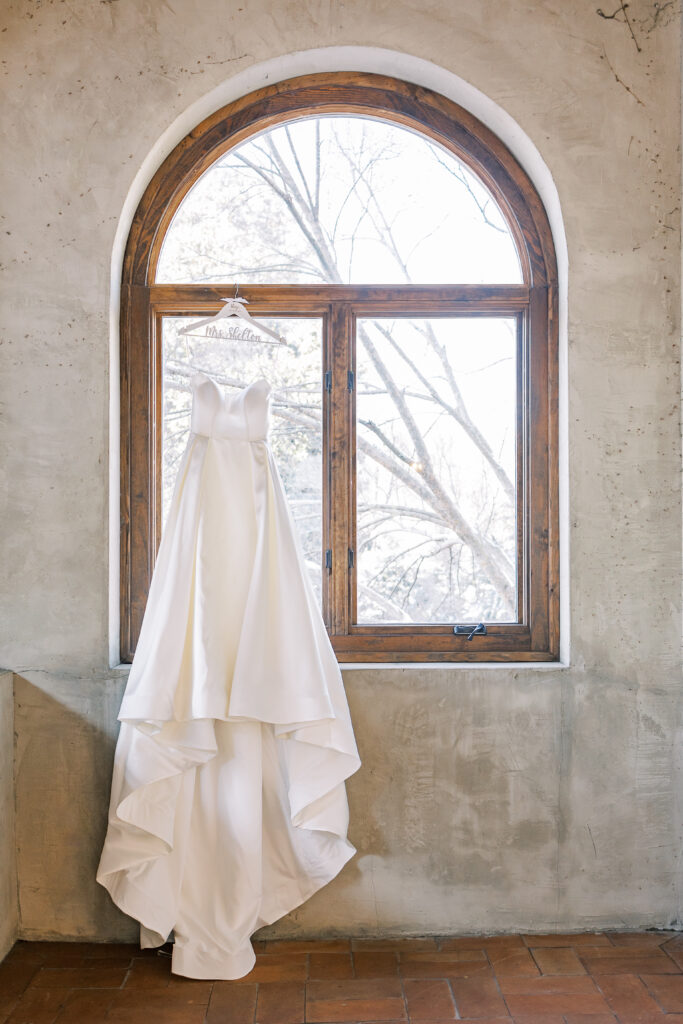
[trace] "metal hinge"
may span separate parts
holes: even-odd
[[[355,376],[353,371],[348,371],[347,376],[347,387],[349,391],[353,391],[354,389]]]
[[[326,371],[324,375],[324,381],[325,391],[329,393],[332,389],[332,375],[331,371]]]
[[[353,568],[354,566],[354,552],[352,549],[348,549],[348,565],[349,569]]]
[[[332,567],[332,549],[327,549],[325,553],[325,568],[331,571]]]
[[[455,635],[463,635],[467,634],[467,640],[470,642],[475,635],[479,635],[483,636],[487,635],[487,629],[484,623],[481,622],[477,625],[458,625],[454,626],[453,631]]]

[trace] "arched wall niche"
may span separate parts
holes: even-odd
[[[535,182],[510,149],[525,150],[524,139],[516,125],[505,140],[470,110],[421,83],[361,70],[322,71],[286,78],[242,94],[212,112],[182,137],[160,163],[158,155],[163,148],[169,149],[170,137],[157,144],[157,170],[149,176],[132,218],[133,189],[117,236],[118,250],[112,263],[122,290],[112,289],[112,426],[119,418],[122,400],[125,415],[119,421],[126,425],[131,402],[149,401],[154,391],[155,367],[150,364],[143,379],[133,380],[127,370],[130,354],[126,347],[135,335],[136,302],[143,291],[154,285],[155,269],[162,241],[177,208],[202,173],[226,150],[284,118],[293,119],[312,113],[355,112],[388,120],[431,136],[476,170],[498,202],[518,248],[525,285],[551,289],[554,323],[564,319],[565,248],[557,204],[553,200],[554,226]],[[131,564],[131,544],[138,544],[137,573],[150,579],[158,533],[158,494],[135,495],[136,502],[142,499],[148,540],[140,557],[140,529],[129,520],[131,493],[126,487],[131,460],[153,460],[154,428],[150,428],[151,447],[141,451],[130,436],[123,440],[123,472],[119,478],[118,431],[112,430],[112,582],[111,647],[113,664],[130,654],[143,609]],[[469,106],[487,107],[475,89],[462,83]],[[120,493],[122,518],[113,518],[113,498],[120,479],[124,482]],[[172,127],[176,135],[187,122],[196,104]],[[540,173],[542,187],[554,200],[547,173]],[[125,221],[129,224],[125,254],[120,263]],[[117,344],[121,330],[127,341],[119,354]],[[119,520],[123,523],[122,546],[117,545]],[[138,192],[144,180],[142,171],[135,183]],[[238,79],[254,79],[255,68]],[[460,81],[442,69],[435,69],[454,81]],[[124,319],[115,316],[119,305]],[[414,62],[432,70],[426,62]]]

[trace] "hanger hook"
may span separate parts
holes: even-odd
[[[235,287],[234,299],[237,300],[238,296],[238,282],[237,284],[236,282]]]

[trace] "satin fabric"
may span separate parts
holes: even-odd
[[[96,877],[120,908],[141,923],[141,946],[159,946],[174,932],[172,971],[189,977],[230,980],[244,976],[255,963],[250,934],[289,912],[332,879],[356,851],[347,840],[348,808],[344,782],[360,765],[340,672],[306,572],[278,471],[267,443],[270,385],[260,379],[238,394],[224,395],[212,379],[200,374],[194,377],[191,434],[181,463],[149,593],[141,633],[119,715],[121,726],[115,754],[108,829]]]

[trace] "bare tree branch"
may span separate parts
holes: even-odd
[[[389,343],[409,367],[428,392],[432,399],[452,417],[465,431],[491,467],[509,499],[513,504],[515,499],[514,487],[507,474],[496,458],[488,443],[476,426],[471,420],[468,415],[463,402],[458,406],[452,405],[444,400],[438,392],[431,381],[421,372],[415,361],[411,359],[395,339],[389,329],[382,326],[380,321],[372,320],[373,325],[378,331]]]
[[[476,554],[484,571],[512,609],[514,605],[514,594],[512,581],[501,567],[490,546],[484,538],[478,536],[450,497],[444,490],[434,470],[431,457],[423,438],[400,390],[396,385],[364,328],[359,324],[359,330],[365,347],[376,370],[386,387],[405,424],[422,468],[420,474],[432,495],[430,504],[434,504],[460,537]]]
[[[374,508],[450,530],[469,551],[480,576],[488,579],[508,611],[514,608],[514,566],[488,535],[493,526],[478,513],[465,515],[453,489],[455,482],[437,471],[425,430],[419,426],[409,402],[410,395],[434,403],[436,410],[457,422],[488,463],[507,498],[514,504],[514,487],[486,440],[471,419],[446,351],[429,323],[413,325],[437,357],[446,381],[441,386],[423,370],[418,362],[381,322],[375,321],[373,326],[410,371],[419,386],[417,394],[399,386],[382,352],[364,324],[359,323],[359,337],[416,454],[402,451],[393,434],[367,417],[358,422],[378,443],[359,431],[357,440],[358,450],[390,474],[391,479],[406,486],[425,506],[418,510],[404,504],[379,504]],[[382,208],[370,177],[382,159],[391,159],[389,149],[368,152],[364,131],[359,145],[352,151],[337,138],[339,152],[346,158],[352,181],[329,235],[321,213],[321,138],[320,121],[316,121],[315,172],[304,166],[289,125],[284,130],[288,157],[270,133],[251,143],[246,152],[234,151],[232,160],[255,175],[287,210],[310,250],[311,259],[297,258],[297,272],[334,283],[343,283],[335,243],[345,210],[352,196],[358,205],[349,239],[352,253],[365,221],[372,226],[373,239],[383,245],[399,268],[404,280],[411,282],[410,272],[395,235],[391,216]],[[280,390],[273,395],[273,415],[299,432],[320,429],[319,407],[299,400],[301,389],[296,389],[291,396]],[[292,271],[292,261],[282,264],[273,256],[268,267],[242,268],[239,273],[274,272],[285,265]],[[180,383],[195,372],[194,367],[167,367]],[[487,205],[473,192],[467,180],[458,179],[469,191],[488,224]],[[227,374],[217,382],[240,389],[247,383]],[[422,568],[413,561],[404,573],[414,572],[410,588],[414,587]],[[215,261],[219,265],[232,266],[232,261]],[[450,541],[449,556],[452,573],[453,560]]]
[[[305,190],[308,203],[315,216],[317,214],[315,202],[311,194],[308,183],[300,162],[298,153],[294,145],[292,138],[289,124],[285,124],[285,134],[297,169]]]
[[[423,520],[441,526],[447,525],[441,516],[433,512],[411,506],[407,506],[391,504],[371,503],[372,504],[358,505],[357,510],[359,515],[369,511],[386,511],[391,514],[391,518],[403,516]]]
[[[488,207],[492,201],[489,196],[483,203],[474,191],[466,173],[460,164],[453,157],[448,161],[444,160],[435,145],[432,148],[437,161],[447,172],[451,176],[457,180],[465,189],[477,207],[482,218],[486,224],[488,226],[504,235],[508,234],[508,228],[496,224],[490,220],[486,212]]]
[[[455,402],[455,406],[446,406],[434,390],[430,389],[433,397],[448,409],[489,463],[510,499],[514,502],[514,488],[503,468],[497,461],[490,447],[481,433],[470,418],[459,387],[455,379],[450,361],[444,348],[439,342],[430,324],[426,323],[424,328],[415,327],[427,339],[438,356],[446,374]],[[371,202],[375,209],[379,223],[375,221],[377,233],[391,253],[400,268],[405,280],[410,284],[411,278],[408,267],[400,252],[391,227],[385,216],[373,190],[365,175],[365,171],[352,162],[351,158],[347,156],[359,181],[364,182],[368,195],[368,207]],[[400,349],[403,358],[407,358]],[[410,367],[415,369],[412,362]]]

